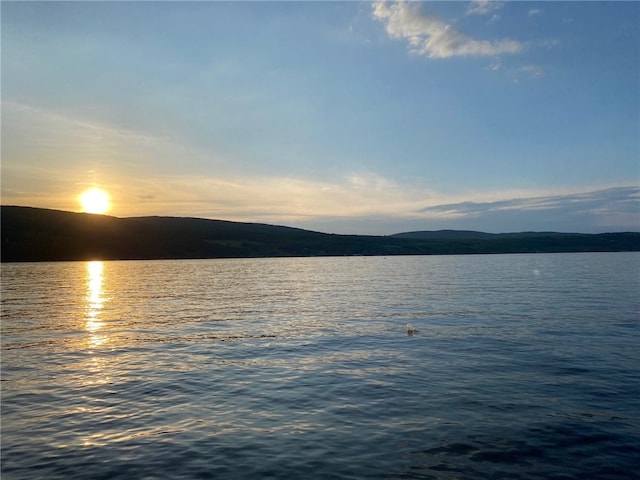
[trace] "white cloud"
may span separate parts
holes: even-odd
[[[373,17],[377,20],[385,23],[386,33],[392,38],[406,39],[412,52],[432,58],[446,58],[464,56],[488,56],[504,54],[514,54],[520,52],[524,47],[522,43],[509,39],[503,39],[495,41],[483,40],[476,40],[461,33],[450,25],[433,16],[422,13],[417,5],[404,2],[385,3],[376,1],[373,5]]]
[[[533,16],[540,15],[542,12],[542,10],[537,8],[532,8],[534,9],[530,9],[527,14],[529,16]]]
[[[499,1],[485,0],[473,0],[470,4],[467,10],[467,15],[484,15],[499,9],[503,7],[503,3]]]

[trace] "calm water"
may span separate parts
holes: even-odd
[[[2,479],[220,478],[225,479],[307,478],[426,479],[638,479],[640,466],[640,257],[638,253],[327,258],[14,264],[2,264]],[[408,337],[407,322],[420,331]]]

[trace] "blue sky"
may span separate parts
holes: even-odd
[[[2,203],[79,211],[76,196],[91,185],[110,192],[113,216],[174,215],[272,223],[338,233],[389,234],[402,231],[453,228],[489,231],[551,230],[589,232],[640,230],[640,2],[85,2],[2,2]]]

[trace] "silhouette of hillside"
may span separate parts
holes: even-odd
[[[0,214],[1,228],[1,261],[40,261],[134,259],[163,259],[349,255],[391,255],[557,252],[640,250],[640,233],[572,234],[529,232],[513,234],[488,234],[480,232],[449,231],[433,232],[411,232],[388,236],[335,235],[282,226],[180,217],[136,217],[126,218],[17,206],[2,206]]]
[[[572,235],[581,235],[577,234],[552,232],[529,232],[503,233],[495,234],[476,231],[456,230],[438,230],[436,231],[419,231],[405,232],[392,235],[393,237],[402,238],[430,240],[494,240],[500,238],[520,238],[543,237],[554,237]]]

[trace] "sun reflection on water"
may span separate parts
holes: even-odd
[[[89,342],[92,347],[96,347],[101,345],[106,342],[106,336],[98,333],[102,327],[103,323],[100,317],[104,306],[103,287],[102,289],[103,279],[103,262],[99,261],[92,261],[87,263],[87,274],[88,278],[87,283],[88,290],[87,297],[87,314],[86,329],[90,334]]]
[[[105,332],[105,322],[103,318],[104,306],[107,301],[104,290],[104,265],[102,261],[91,261],[86,263],[87,275],[87,291],[85,299],[86,311],[85,331],[89,334],[86,345],[88,356],[85,363],[86,373],[83,377],[83,385],[88,386],[102,385],[111,382],[108,372],[109,368],[108,362],[102,355],[98,348],[105,345],[109,339]]]

